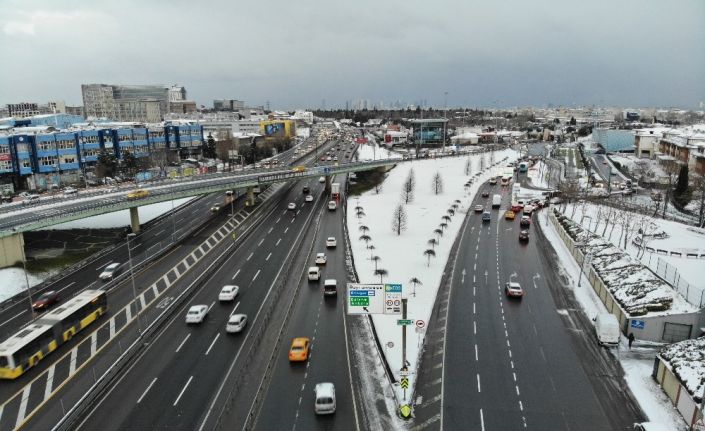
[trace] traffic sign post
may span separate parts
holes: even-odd
[[[402,314],[402,284],[385,284],[384,287],[385,296],[384,305],[384,314]]]
[[[368,314],[384,314],[384,286],[381,284],[366,284],[348,283],[347,313],[351,315]]]

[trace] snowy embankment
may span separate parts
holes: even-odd
[[[548,185],[548,181],[551,171],[550,167],[546,165],[543,161],[537,161],[533,166],[529,168],[527,172],[527,176],[531,181],[531,185],[537,188],[550,189],[550,186]]]
[[[687,340],[670,345],[662,349],[660,352],[661,357],[669,364],[675,375],[679,378],[690,394],[694,398],[695,402],[702,403],[705,392],[705,337]]]
[[[408,299],[407,319],[428,322],[442,275],[452,245],[468,211],[472,211],[471,202],[480,185],[489,178],[493,161],[505,163],[516,158],[518,154],[511,149],[493,153],[480,153],[462,157],[427,159],[399,164],[389,172],[378,194],[374,189],[359,196],[349,196],[347,200],[347,225],[356,269],[361,283],[399,283],[403,285],[403,297]],[[397,324],[402,315],[374,315],[372,319],[387,361],[398,382],[402,365],[402,327]],[[414,387],[420,351],[425,333],[414,331],[414,326],[407,326],[407,356],[410,386],[404,401],[402,388],[396,387],[398,402],[408,403]],[[405,215],[405,226],[398,235],[394,228],[395,212],[401,209]],[[406,204],[401,192],[411,175],[414,180],[412,197]],[[436,193],[433,179],[438,175],[443,187]],[[360,146],[360,160],[368,156],[368,146]],[[486,168],[480,176],[475,176],[481,165]],[[466,174],[466,164],[470,161],[470,175]],[[465,186],[470,178],[476,178],[473,184]]]
[[[688,257],[695,255],[705,255],[705,230],[699,229],[676,222],[653,218],[649,215],[625,211],[602,205],[585,202],[574,204],[567,204],[564,214],[584,229],[599,236],[605,241],[619,248],[676,286],[680,293],[688,295],[688,300],[698,306],[701,300],[700,296],[705,287],[705,259]],[[636,244],[642,244],[646,249],[639,248]],[[639,229],[645,234],[642,239]],[[687,281],[687,289],[682,289]]]

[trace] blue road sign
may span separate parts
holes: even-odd
[[[370,291],[362,290],[351,290],[350,292],[350,296],[372,296],[374,295],[370,295]]]
[[[324,173],[326,174],[330,173],[330,168],[328,167],[324,167]]]
[[[385,291],[388,292],[398,292],[398,293],[402,292],[402,285],[400,284],[385,284]]]
[[[632,319],[631,322],[631,328],[640,329],[644,329],[645,327],[645,321],[641,320]]]

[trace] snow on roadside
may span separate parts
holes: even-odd
[[[29,273],[27,273],[27,278],[26,280],[23,268],[9,267],[11,268],[4,268],[0,270],[0,302],[4,301],[21,292],[26,291],[27,287],[27,279],[32,287],[41,283],[41,282],[51,274],[43,273],[38,275]]]
[[[685,425],[679,413],[656,382],[651,377],[655,354],[643,356],[631,355],[627,352],[618,352],[611,350],[625,371],[625,379],[637,402],[650,420],[663,423],[673,430],[683,430]],[[592,318],[601,313],[607,312],[605,307],[593,289],[589,287],[587,276],[583,273],[581,287],[577,287],[579,277],[581,272],[579,266],[554,228],[548,221],[548,211],[539,211],[538,220],[545,238],[552,244],[558,258],[558,271],[564,275],[568,281],[564,288],[571,290],[581,307],[588,317]],[[624,350],[627,343],[626,337],[621,335],[620,349]]]
[[[370,258],[375,255],[381,257],[376,267],[388,271],[381,281],[385,283],[402,283],[404,297],[408,298],[408,319],[428,321],[451,247],[468,211],[472,211],[471,202],[480,185],[490,177],[490,153],[479,153],[467,157],[428,159],[400,164],[390,171],[378,195],[372,189],[361,196],[348,196],[347,222],[355,264],[361,283],[380,283],[380,276],[375,274],[375,262]],[[373,320],[380,342],[384,347],[384,354],[397,381],[400,377],[399,372],[402,366],[401,327],[396,324],[401,315],[374,315]],[[398,236],[392,229],[392,218],[394,210],[401,201],[402,186],[412,168],[415,178],[414,200],[404,206],[407,217],[407,230]],[[407,328],[407,360],[410,364],[410,388],[406,392],[408,398],[413,392],[420,348],[423,344],[423,335],[415,332],[412,326]],[[443,179],[443,192],[437,195],[432,192],[432,178],[438,171]],[[495,151],[494,160],[499,163],[503,158],[516,159],[517,153],[512,150]],[[435,257],[428,258],[423,252],[431,247],[427,242],[433,238],[439,239],[439,244],[434,247]],[[433,233],[443,221],[443,215],[451,218],[441,237]],[[485,157],[487,169],[477,178],[481,157]],[[465,161],[470,157],[472,169],[469,177],[464,172]],[[368,228],[369,243],[359,239],[363,232],[361,225]],[[453,216],[447,212],[457,200],[458,208]],[[410,279],[417,277],[423,284],[416,285],[415,292]],[[366,215],[358,218],[354,209],[360,206]],[[402,401],[403,391],[397,386],[397,400]],[[476,181],[466,190],[465,184],[471,177]],[[369,249],[368,245],[374,245],[374,249]]]
[[[549,176],[551,172],[550,166],[547,166],[543,161],[539,161],[527,170],[527,176],[531,181],[531,185],[537,188],[550,189],[547,181]]]

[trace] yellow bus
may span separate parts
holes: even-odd
[[[47,355],[69,340],[78,332],[90,324],[107,311],[107,297],[104,290],[85,290],[23,328],[0,344],[0,378],[7,379],[15,379],[37,364]]]

